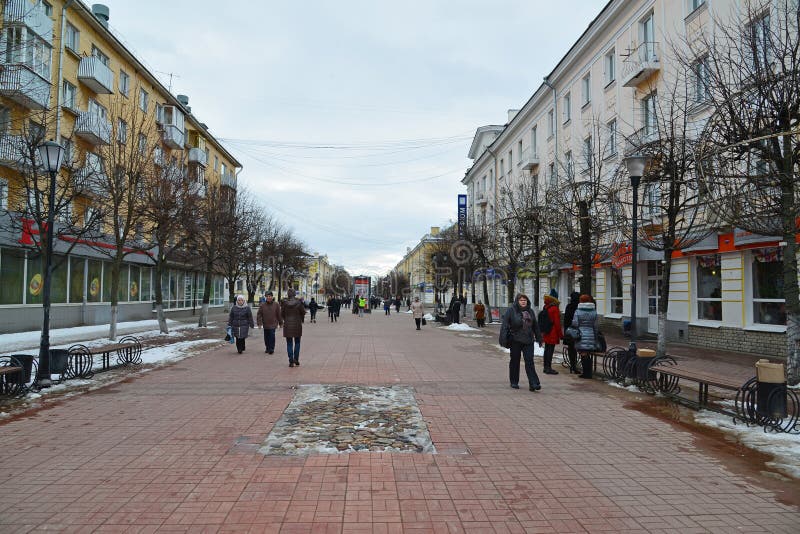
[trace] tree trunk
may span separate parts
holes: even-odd
[[[118,305],[118,303],[112,303],[111,306],[110,322],[109,333],[109,340],[116,341],[117,333]]]
[[[658,328],[656,352],[657,357],[665,356],[667,348],[667,326],[669,302],[670,282],[672,259],[672,248],[667,248],[664,252],[664,260],[661,280],[658,290],[659,294],[658,317]]]
[[[796,223],[793,215],[794,211],[789,212],[788,206],[783,210],[784,216],[784,234],[783,239],[786,245],[783,249],[783,275],[784,295],[787,319],[786,338],[786,363],[787,379],[790,385],[794,385],[800,382],[800,303],[799,298],[797,250],[795,227]]]
[[[109,340],[116,340],[117,334],[118,304],[118,300],[120,281],[121,258],[116,257],[112,263],[111,274],[110,296],[111,308],[109,331]]]
[[[160,258],[156,263],[155,270],[155,281],[156,307],[158,324],[160,333],[165,334],[169,333],[166,319],[163,304],[163,299],[162,274],[164,267],[163,262]]]
[[[540,298],[540,279],[541,257],[541,253],[539,236],[537,233],[534,237],[534,301],[538,303]]]
[[[230,303],[234,303],[236,298],[235,291],[235,280],[228,278],[228,282],[229,300]]]
[[[488,285],[487,275],[486,270],[488,269],[484,266],[484,274],[482,278],[482,284],[484,304],[485,304],[488,318],[488,323],[492,323],[491,305],[489,300]]]
[[[588,202],[584,200],[578,202],[580,223],[581,257],[581,277],[580,288],[581,294],[591,295],[592,291],[592,265],[591,246],[590,223],[588,208]]]
[[[213,280],[213,262],[207,262],[205,275],[203,300],[202,303],[201,310],[198,321],[198,327],[208,327],[208,317],[209,305]]]

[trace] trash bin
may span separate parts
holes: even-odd
[[[650,371],[650,367],[656,354],[656,351],[649,349],[639,349],[637,353],[636,367],[637,373],[636,377],[640,380],[647,380],[650,378],[654,378],[654,372]],[[649,375],[653,373],[653,376]]]
[[[50,349],[49,353],[50,357],[50,362],[49,362],[51,374],[63,375],[66,371],[69,359],[69,351],[65,349]]]
[[[771,363],[766,359],[760,359],[756,364],[757,387],[756,396],[756,410],[758,415],[775,419],[781,419],[787,417],[787,395],[785,373],[785,366],[781,363]]]
[[[32,368],[34,359],[34,355],[20,354],[15,354],[10,356],[18,361],[23,368],[22,373],[15,373],[6,377],[7,383],[22,384],[28,384],[31,380]]]
[[[622,321],[622,333],[623,337],[630,337],[631,333],[631,327],[632,323],[630,319],[627,319]]]

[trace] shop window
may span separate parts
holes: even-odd
[[[130,267],[128,289],[128,300],[132,302],[140,300],[140,267],[132,265]]]
[[[151,288],[151,276],[152,268],[142,268],[141,271],[140,294],[140,301],[152,301]]]
[[[610,275],[610,313],[617,314],[623,314],[623,281],[622,270],[617,268],[612,267]]]
[[[86,259],[82,258],[76,258],[72,257],[70,261],[69,302],[72,303],[81,303],[83,300],[83,296],[85,276],[84,268]]]
[[[702,320],[721,321],[722,317],[721,280],[721,266],[720,255],[716,254],[714,255],[698,256],[696,263],[697,295],[697,317]]]
[[[0,286],[0,304],[22,304],[23,300],[24,274],[25,257],[24,252],[8,249],[2,249],[0,252],[0,278],[3,282]]]
[[[785,306],[782,255],[782,249],[778,247],[770,247],[770,248],[754,249],[752,255],[753,322],[759,324],[786,325],[786,310]]]
[[[101,302],[102,294],[102,283],[103,279],[102,266],[102,262],[98,260],[89,260],[87,283],[87,302]]]
[[[111,302],[111,297],[112,293],[111,290],[112,270],[110,262],[103,262],[103,272],[102,295],[102,302]]]

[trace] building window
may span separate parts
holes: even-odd
[[[147,112],[148,109],[149,95],[144,89],[140,88],[139,95],[139,107],[143,112]]]
[[[72,110],[77,110],[77,90],[76,86],[65,80],[63,81],[62,94],[62,106],[63,106]]]
[[[69,23],[66,24],[64,43],[66,48],[76,53],[79,53],[80,34],[79,30]]]
[[[145,134],[140,133],[138,137],[138,148],[139,152],[143,155],[146,154],[147,150],[147,138]]]
[[[531,155],[534,156],[537,154],[537,128],[535,125],[531,130]]]
[[[513,167],[513,151],[509,149],[508,154],[508,164],[509,174],[511,174]]]
[[[612,119],[607,125],[608,131],[608,157],[616,156],[617,152],[617,123],[616,119]]]
[[[41,0],[41,4],[44,10],[46,16],[52,18],[53,14],[53,9],[52,5],[48,2],[44,0]]]
[[[655,41],[654,37],[655,33],[654,28],[654,16],[652,12],[640,21],[640,34],[641,42],[644,46],[641,52],[640,58],[649,61],[655,58]]]
[[[520,139],[518,142],[518,159],[517,166],[521,165],[522,161],[523,143],[524,142]]]
[[[661,202],[661,183],[657,181],[649,183],[645,184],[644,191],[644,203],[642,206],[642,215],[648,215],[652,217],[662,215]]]
[[[582,79],[581,85],[582,89],[582,105],[584,106],[590,103],[591,99],[591,76],[588,72]]]
[[[705,0],[689,0],[689,11],[690,13],[702,6],[706,4]]]
[[[612,267],[610,274],[610,313],[617,314],[623,314],[623,277],[621,269]]]
[[[605,81],[606,85],[608,85],[615,81],[616,77],[615,53],[615,49],[612,48],[605,56],[604,64],[605,68]]]
[[[6,179],[0,178],[0,209],[8,209],[8,182]]]
[[[107,110],[94,99],[88,99],[87,111],[95,116],[100,117],[105,120],[107,116]]]
[[[644,135],[649,138],[650,137],[656,135],[657,130],[656,115],[656,93],[654,92],[642,99],[643,130]]]
[[[756,18],[750,26],[749,30],[751,42],[745,45],[749,54],[753,54],[752,63],[753,67],[758,67],[759,64],[768,62],[769,58],[770,41],[771,37],[770,32],[770,16],[766,12],[763,16]]]
[[[554,135],[555,131],[554,111],[552,108],[548,113],[548,135],[552,137]]]
[[[571,94],[567,93],[563,98],[563,122],[566,123],[571,120]]]
[[[504,159],[501,158],[500,162],[500,166],[499,179],[502,179],[505,175],[505,170]]]
[[[708,57],[701,57],[692,66],[692,91],[695,103],[703,103],[709,100],[710,95],[709,86],[709,82]]]
[[[110,67],[110,58],[94,45],[92,45],[92,55],[101,61],[106,67]]]
[[[556,166],[554,162],[549,163],[549,177],[550,185],[555,187],[557,180]]]
[[[129,96],[130,84],[130,78],[128,74],[124,71],[120,71],[119,75],[118,84],[119,92],[125,96]]]
[[[783,250],[779,247],[771,247],[769,248],[753,249],[752,254],[753,319],[754,323],[762,324],[781,325],[786,325],[786,312],[784,294],[783,265]]]
[[[565,154],[565,166],[567,177],[567,179],[574,177],[574,165],[572,151],[567,151]]]
[[[8,134],[10,127],[10,108],[0,105],[0,134]]]
[[[122,119],[118,119],[117,136],[117,141],[121,144],[126,144],[128,135],[128,126],[126,122]]]
[[[697,295],[697,317],[702,320],[721,321],[722,317],[721,280],[721,262],[719,253],[712,255],[698,256],[696,260]]]
[[[585,173],[591,174],[593,170],[594,166],[593,148],[592,137],[590,136],[584,139],[583,146],[583,154],[585,169]]]
[[[61,136],[60,143],[64,149],[62,165],[70,167],[72,165],[73,149],[72,141],[68,137]]]

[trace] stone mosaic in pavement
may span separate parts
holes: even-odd
[[[411,388],[402,386],[374,387],[347,385],[317,385],[300,385],[295,396],[260,448],[260,452],[267,455],[296,455],[349,453],[358,451],[389,452],[435,453],[435,449]]]

